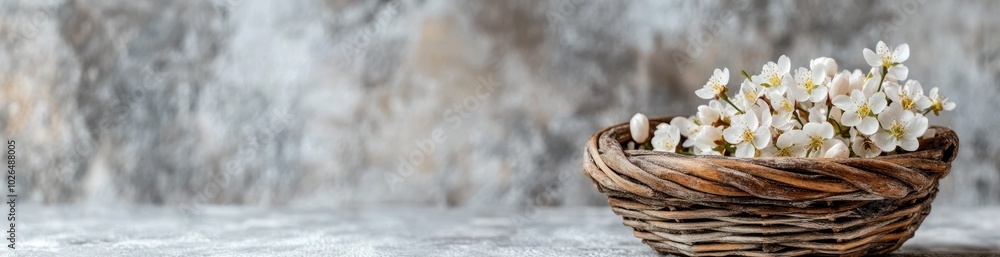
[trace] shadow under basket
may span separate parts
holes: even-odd
[[[694,256],[781,256],[826,255],[854,256],[888,253],[898,248],[911,237],[929,212],[936,193],[939,179],[947,175],[958,151],[959,139],[951,129],[933,126],[928,129],[933,135],[920,138],[920,148],[913,152],[868,158],[744,158],[713,156],[693,156],[645,150],[625,150],[623,146],[631,140],[628,123],[602,129],[592,136],[586,145],[583,172],[590,176],[596,188],[606,195],[614,213],[623,217],[623,224],[634,228],[634,235],[658,252]],[[651,129],[673,117],[649,120]]]

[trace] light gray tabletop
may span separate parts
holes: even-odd
[[[578,207],[511,211],[391,207],[355,209],[285,208],[275,209],[217,206],[200,207],[195,215],[188,215],[176,208],[162,207],[123,207],[37,206],[29,205],[18,208],[17,252],[3,251],[4,255],[17,256],[87,255],[108,256],[216,255],[221,256],[622,256],[661,256],[639,241],[607,207]],[[902,256],[957,256],[1000,255],[1000,207],[976,208],[940,208],[935,208],[914,237],[894,254]]]

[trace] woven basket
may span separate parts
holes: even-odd
[[[658,252],[694,256],[723,256],[727,255],[768,256],[832,255],[851,256],[888,253],[900,247],[915,231],[930,211],[932,201],[937,191],[938,180],[949,173],[951,164],[957,154],[959,139],[951,129],[931,126],[934,135],[920,139],[920,148],[914,152],[870,158],[743,158],[712,156],[692,156],[644,150],[623,150],[623,145],[632,140],[627,123],[602,129],[592,136],[586,146],[583,171],[590,176],[596,188],[608,196],[608,202],[615,213],[623,217],[623,224],[634,228],[634,235]],[[663,122],[669,122],[672,117],[650,120],[651,129]]]

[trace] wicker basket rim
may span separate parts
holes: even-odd
[[[928,156],[914,153],[926,151],[930,149],[942,150],[940,161],[951,163],[957,156],[958,140],[957,134],[949,128],[941,126],[929,126],[928,130],[935,129],[935,135],[930,137],[925,137],[921,139],[921,145],[919,149],[912,152],[894,155],[882,155],[870,158],[857,157],[843,158],[815,158],[793,157],[756,157],[750,158],[746,157],[724,156],[698,155],[688,155],[666,152],[661,152],[649,150],[629,150],[633,152],[646,154],[663,156],[666,158],[698,158],[729,159],[739,161],[745,161],[752,160],[765,161],[779,159],[794,159],[798,161],[822,160],[841,159],[863,160],[868,159],[888,158],[892,157],[896,158],[910,156]],[[628,131],[629,123],[625,122],[603,128],[592,135],[589,139],[587,145],[587,149],[592,156],[600,156],[599,151],[600,147],[598,141],[602,134],[617,130]],[[661,123],[668,122],[674,118],[682,116],[667,116],[665,117],[655,118],[649,119],[651,128]],[[943,141],[943,145],[939,144],[931,146],[926,145],[925,142],[935,142],[937,141]],[[631,140],[631,136],[628,132],[620,136]]]

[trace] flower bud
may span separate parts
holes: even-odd
[[[631,118],[629,127],[632,139],[637,143],[642,144],[646,142],[649,138],[649,130],[650,128],[648,119],[645,115],[641,113],[637,113]]]
[[[850,74],[845,72],[846,73],[840,73],[835,75],[832,81],[829,85],[829,91],[828,89],[829,97],[831,100],[837,96],[842,95],[846,95],[850,92],[851,88],[850,83]]]
[[[842,142],[838,140],[834,140],[834,144],[827,150],[823,157],[828,158],[847,158],[851,155],[846,145]]]
[[[820,57],[810,61],[810,67],[814,67],[818,64],[824,64],[826,74],[831,77],[837,74],[838,68],[836,61],[832,58],[826,57]]]

